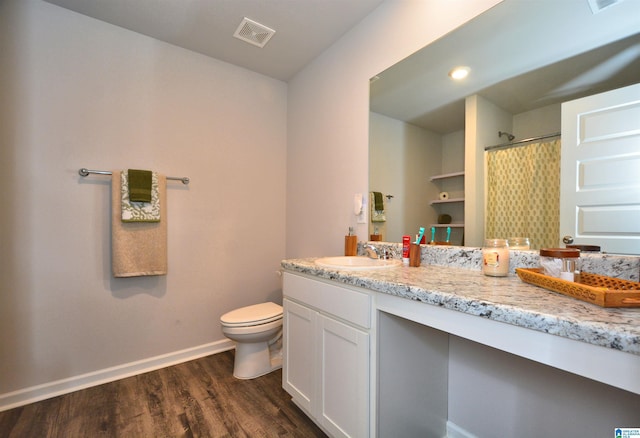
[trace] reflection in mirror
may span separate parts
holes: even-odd
[[[436,229],[435,241],[444,241],[450,226],[450,243],[481,247],[485,232],[485,147],[508,142],[503,132],[514,135],[514,141],[560,132],[560,111],[562,102],[636,83],[640,69],[640,34],[627,16],[637,6],[621,3],[594,15],[584,1],[554,2],[524,2],[506,0],[460,28],[372,78],[370,86],[370,190],[383,196],[385,222],[370,222],[370,232],[380,234],[385,241],[400,242],[403,234],[415,234],[420,226]],[[470,77],[455,83],[446,75],[456,65],[470,66]]]

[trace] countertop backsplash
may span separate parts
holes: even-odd
[[[627,280],[640,281],[640,256],[605,254],[607,253],[582,253],[580,257],[581,261],[581,271]],[[477,270],[481,270],[482,262],[482,249],[475,247],[452,246],[442,245],[422,245],[421,265],[427,265],[446,266]],[[539,267],[539,250],[510,250],[510,273],[515,273],[515,268],[534,268]],[[365,255],[364,244],[372,245],[395,259],[402,259],[402,244],[385,242],[358,242],[358,255]]]

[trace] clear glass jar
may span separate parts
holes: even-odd
[[[508,245],[510,250],[529,250],[530,248],[530,241],[528,237],[512,237],[508,239]]]
[[[482,250],[483,260],[482,270],[485,275],[500,277],[508,275],[509,267],[509,247],[506,239],[486,239]]]
[[[540,250],[540,264],[542,269],[542,273],[545,275],[570,281],[574,281],[576,273],[580,270],[579,262],[580,252],[579,250],[570,248],[547,248]]]

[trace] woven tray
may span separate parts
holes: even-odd
[[[640,307],[640,282],[625,280],[582,272],[578,282],[572,282],[544,275],[539,268],[517,268],[516,272],[522,281],[603,307]]]

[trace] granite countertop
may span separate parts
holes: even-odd
[[[314,263],[315,258],[282,260],[284,269],[396,296],[542,332],[588,343],[633,354],[640,355],[640,308],[604,308],[523,282],[513,273],[506,277],[491,277],[483,275],[480,270],[467,268],[430,265],[424,264],[419,268],[405,267],[364,271],[353,271],[322,268]]]

